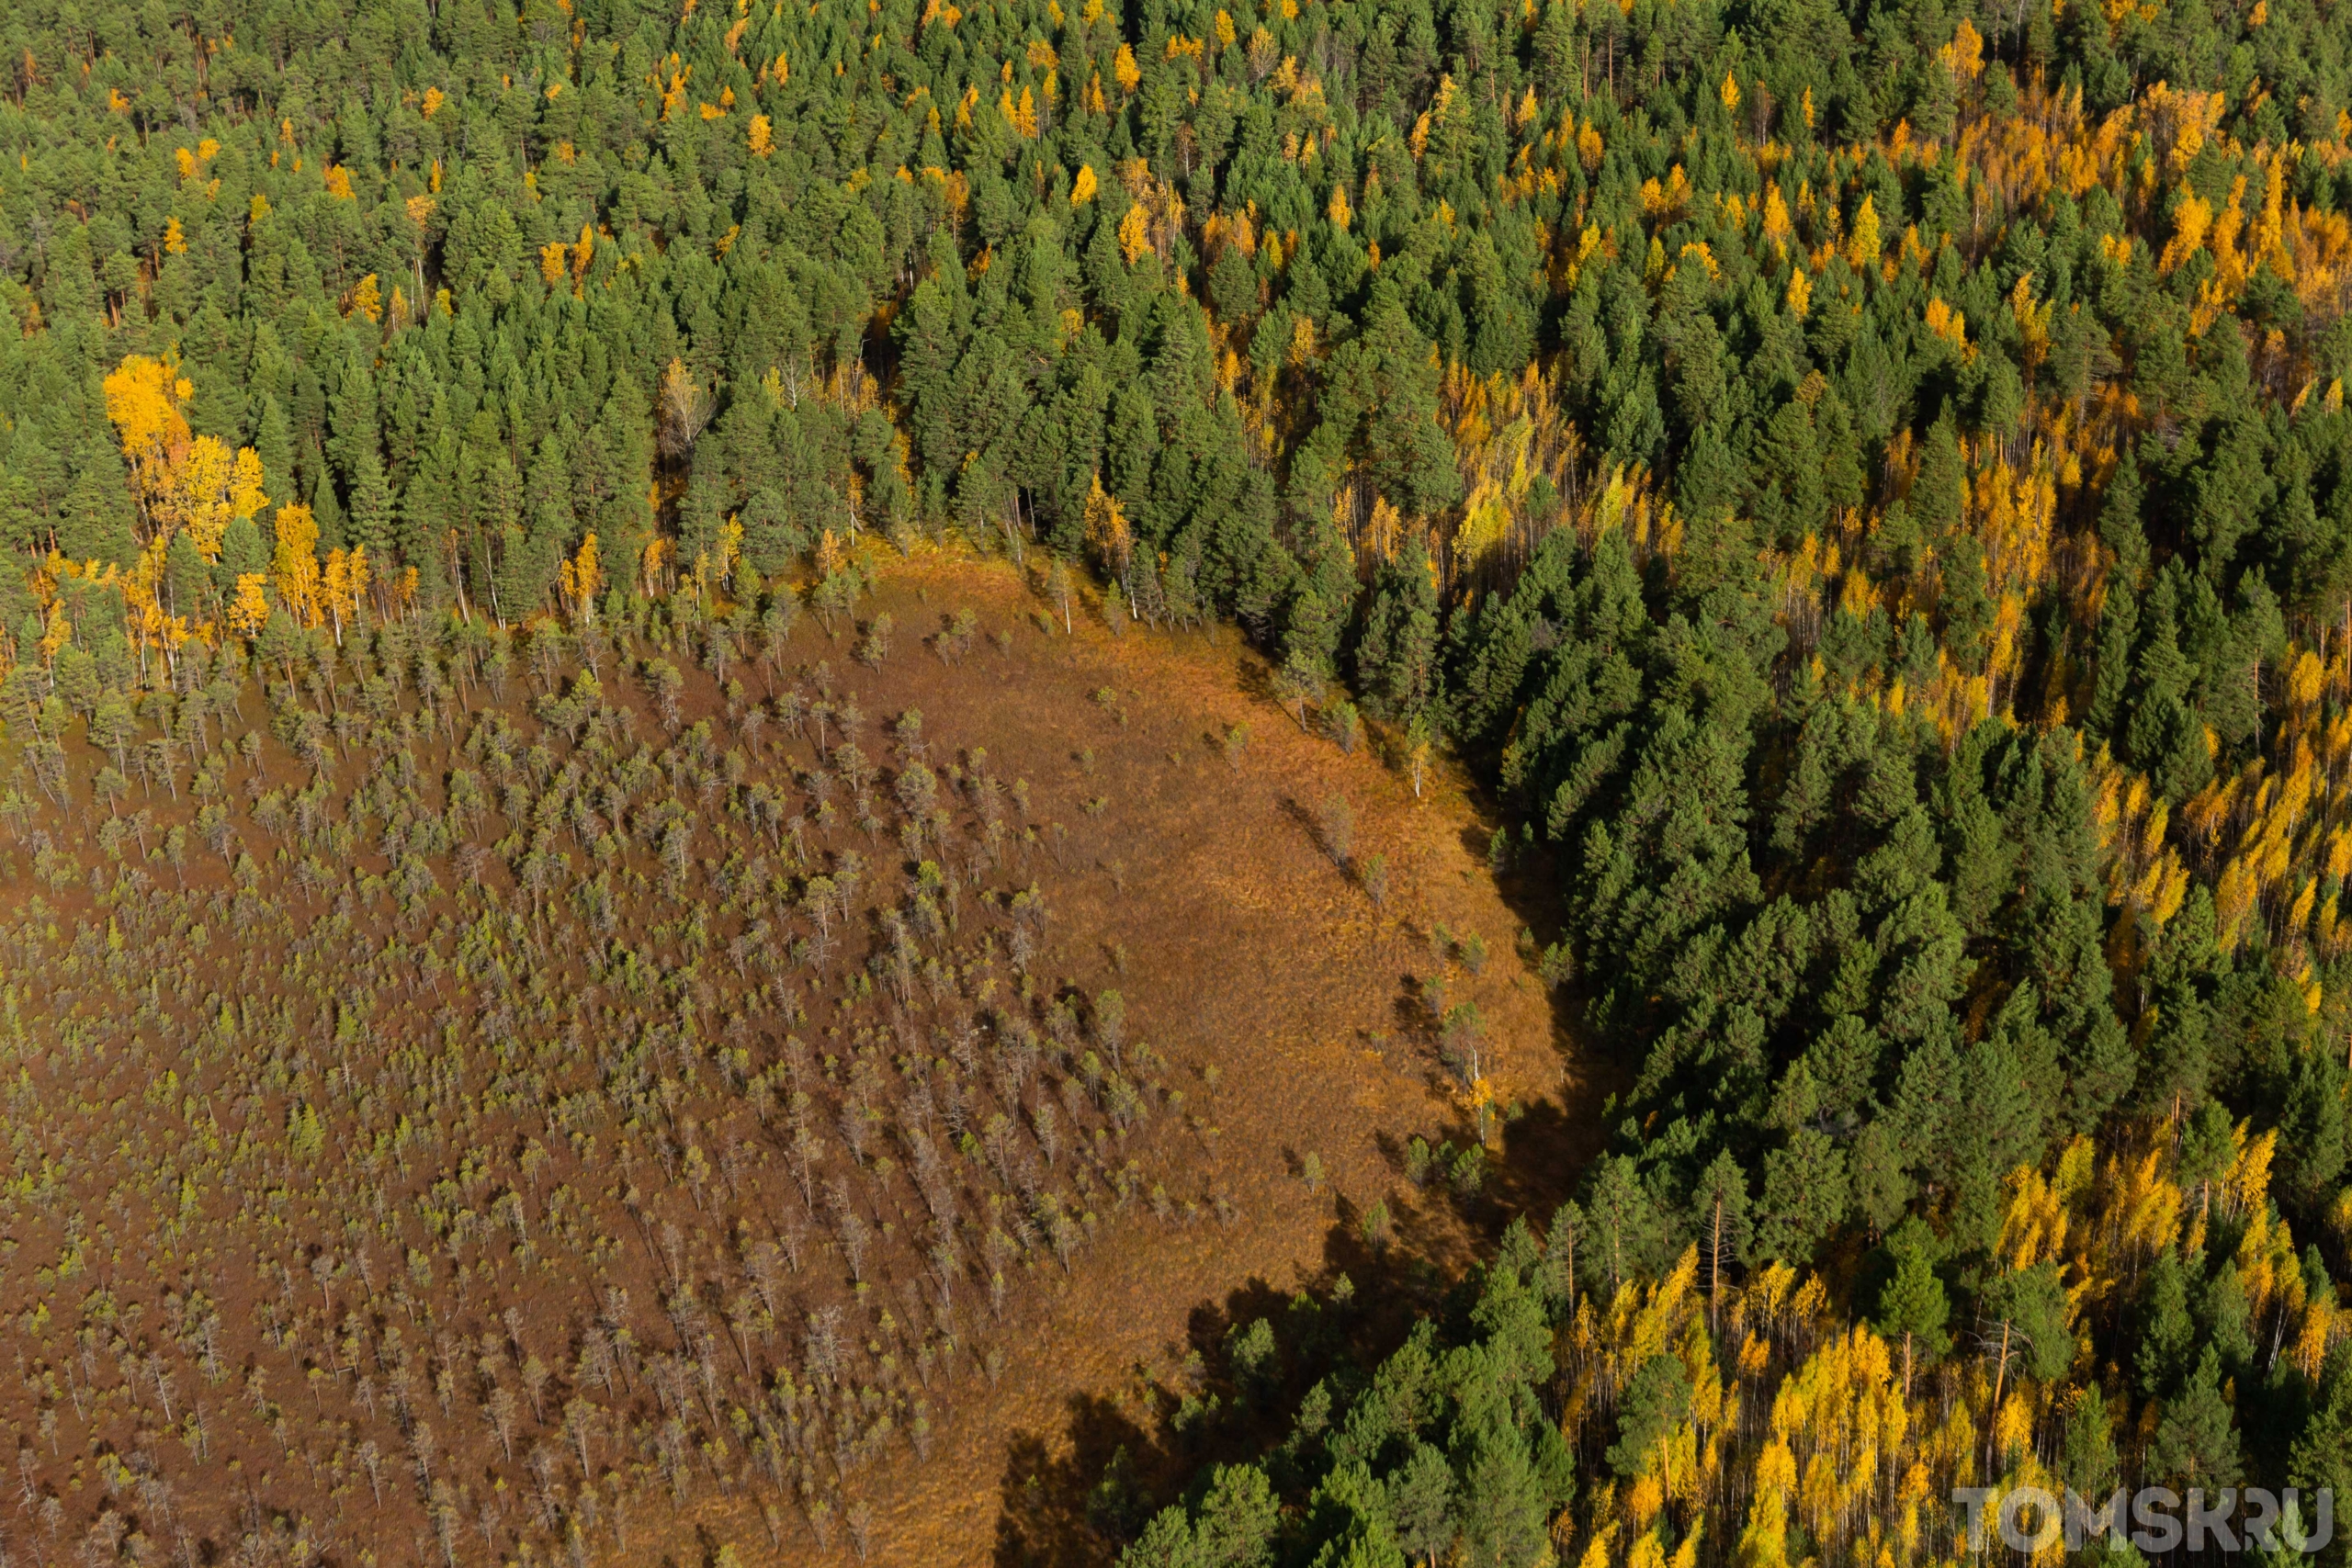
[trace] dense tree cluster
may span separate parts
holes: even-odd
[[[1548,1521],[1577,1492],[1575,1459],[1542,1393],[1555,1375],[1551,1320],[1561,1281],[1521,1229],[1513,1229],[1504,1254],[1457,1292],[1443,1322],[1425,1316],[1402,1348],[1371,1369],[1338,1352],[1329,1322],[1347,1306],[1298,1297],[1285,1323],[1286,1346],[1265,1317],[1231,1336],[1226,1359],[1228,1385],[1242,1399],[1288,1382],[1306,1387],[1284,1442],[1266,1461],[1217,1465],[1204,1473],[1186,1500],[1151,1515],[1120,1561],[1130,1568],[1172,1568],[1283,1561],[1363,1565],[1442,1561],[1457,1549],[1477,1562],[1533,1562],[1548,1549]],[[1634,1455],[1660,1432],[1630,1433],[1623,1452]],[[1097,1494],[1097,1513],[1122,1497],[1114,1480]]]
[[[317,525],[300,553],[366,552],[357,600],[527,616],[560,594],[560,566],[595,535],[616,593],[744,563],[774,572],[830,533],[942,525],[1074,552],[1089,542],[1150,615],[1240,614],[1317,677],[1334,673],[1363,570],[1425,529],[1448,584],[1518,561],[1587,486],[1622,470],[1658,477],[1708,559],[1736,558],[1749,532],[1790,544],[1884,496],[1888,443],[1917,442],[1931,469],[1876,547],[1951,581],[1935,625],[1964,671],[1999,663],[1998,588],[1950,548],[1973,468],[2024,457],[2045,404],[2086,411],[2126,363],[2138,419],[2199,439],[2132,438],[2111,529],[2126,581],[2071,655],[2116,652],[2095,720],[2131,737],[2131,759],[2193,789],[2187,704],[2237,743],[2247,721],[2217,670],[2266,642],[2265,608],[2227,570],[2250,535],[2283,603],[2312,608],[2332,592],[2337,459],[2329,437],[2257,411],[2352,349],[2336,327],[2343,46],[2313,5],[2279,5],[2256,27],[2188,9],[2106,25],[2054,13],[1638,6],[1622,13],[1425,5],[927,9],[872,13],[365,6],[346,21],[281,7],[87,17],[38,6],[11,15],[7,290],[5,531],[17,547],[140,577],[127,617],[88,605],[78,639],[96,651],[236,626],[240,579],[264,577],[251,615],[313,613],[266,581],[289,503]],[[1525,451],[1487,487],[1459,460],[1467,389],[1544,362],[1574,450]],[[9,585],[4,622],[22,658],[58,631],[45,587]],[[151,384],[135,432],[106,377],[135,355]],[[1842,661],[1868,665],[1909,634],[1894,622],[1844,637]],[[2252,334],[2206,333],[2223,310]],[[2168,617],[2185,665],[2157,649]]]

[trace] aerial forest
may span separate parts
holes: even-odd
[[[0,1369],[0,1562],[572,1562],[877,1560],[884,1480],[1021,1356],[1024,1281],[1079,1280],[1101,1237],[1233,1224],[1214,1062],[1170,1060],[1118,978],[1152,931],[1069,931],[1147,853],[1109,784],[1047,776],[983,694],[913,707],[910,666],[960,693],[1097,631],[1124,649],[1228,636],[1271,726],[1421,792],[1464,780],[1488,867],[1530,896],[1520,930],[1435,938],[1398,1011],[1448,1108],[1340,1224],[1380,1258],[1407,1204],[1456,1215],[1479,1249],[1377,1325],[1348,1285],[1233,1328],[1166,1398],[1158,1463],[1118,1453],[1069,1533],[1003,1536],[996,1560],[1152,1568],[1932,1563],[1969,1555],[1958,1486],[2352,1487],[2352,13],[2330,0],[28,0],[0,16],[0,1280],[14,1371]],[[1545,998],[1596,1131],[1540,1209],[1500,1206],[1523,1103],[1489,1082],[1476,981],[1491,942]],[[1351,897],[1395,923],[1388,867],[1336,795],[1306,828]],[[949,558],[1020,584],[1022,607],[889,599],[894,572]],[[1152,699],[1148,680],[1078,706],[1090,772]],[[1264,750],[1232,726],[1193,787],[1220,790]],[[664,1523],[709,1505],[752,1523],[696,1544]],[[2290,1561],[2313,1526],[2308,1503],[2271,1532]]]

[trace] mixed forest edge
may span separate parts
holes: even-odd
[[[2346,1186],[2352,845],[2352,25],[2321,0],[1994,6],[1863,0],[1031,5],[565,2],[39,4],[0,19],[0,541],[11,832],[54,810],[123,851],[132,792],[194,785],[216,720],[258,685],[282,746],[324,767],[339,671],[432,682],[544,660],[546,733],[591,734],[602,660],[674,705],[681,648],[724,673],[803,611],[856,625],[886,558],[944,533],[1021,564],[1057,615],[1088,596],[1124,626],[1243,626],[1295,721],[1417,772],[1451,748],[1501,803],[1493,861],[1541,865],[1552,887],[1524,942],[1575,1038],[1623,1070],[1577,1201],[1513,1227],[1492,1262],[1371,1374],[1317,1339],[1236,1341],[1221,1376],[1244,1421],[1183,1492],[1106,1474],[1091,1529],[1127,1563],[1776,1561],[1956,1557],[1956,1486],[2352,1486],[2352,1186]],[[558,894],[571,860],[518,833],[513,873]],[[1475,1050],[1476,1021],[1430,997],[1442,1050]]]

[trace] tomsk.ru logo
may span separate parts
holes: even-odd
[[[2118,1489],[2095,1505],[2067,1488],[2062,1497],[2040,1487],[1956,1487],[1951,1495],[1963,1517],[1967,1550],[1981,1552],[1992,1536],[2012,1551],[2035,1553],[2061,1542],[2072,1552],[2093,1541],[2129,1542],[2145,1553],[2166,1553],[2185,1546],[2190,1552],[2254,1551],[2317,1553],[2333,1539],[2333,1489],[2322,1488],[2310,1495],[2310,1516],[2306,1517],[2303,1495],[2291,1487],[2279,1494],[2262,1488],[2190,1489],[2185,1496],[2170,1488]]]

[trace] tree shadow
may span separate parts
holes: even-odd
[[[1363,1238],[1362,1209],[1341,1195],[1318,1262],[1287,1288],[1252,1277],[1219,1300],[1200,1302],[1189,1313],[1182,1342],[1170,1349],[1177,1365],[1148,1382],[1142,1401],[1119,1402],[1083,1393],[1069,1400],[1059,1432],[1023,1431],[1012,1438],[1000,1484],[1000,1510],[992,1562],[999,1568],[1092,1568],[1112,1562],[1158,1508],[1183,1499],[1187,1487],[1216,1463],[1264,1457],[1285,1432],[1289,1410],[1318,1380],[1372,1367],[1405,1338],[1414,1319],[1440,1306],[1450,1277],[1409,1247],[1404,1227],[1391,1245],[1377,1247]],[[1264,1360],[1234,1352],[1237,1341],[1261,1321],[1269,1325],[1274,1349]]]
[[[1319,855],[1328,853],[1323,839],[1321,826],[1313,811],[1293,795],[1286,792],[1278,800],[1278,810],[1304,832]]]
[[[1131,1457],[1152,1452],[1157,1445],[1125,1410],[1094,1394],[1082,1393],[1070,1398],[1059,1457],[1044,1436],[1023,1430],[1012,1438],[1001,1488],[1001,1507],[993,1561],[1002,1568],[1041,1568],[1104,1562],[1116,1554],[1115,1537],[1096,1525],[1100,1510],[1089,1507],[1106,1471],[1123,1450]]]
[[[1631,1082],[1631,1063],[1596,1049],[1589,1032],[1576,1026],[1588,995],[1574,980],[1544,988],[1552,1022],[1552,1048],[1563,1072],[1557,1091],[1526,1106],[1505,1127],[1501,1187],[1527,1213],[1555,1204],[1572,1194],[1587,1168],[1606,1148],[1609,1136],[1601,1108]],[[1516,943],[1523,931],[1538,952],[1566,938],[1561,874],[1562,852],[1548,843],[1513,834],[1501,865],[1493,872],[1498,895],[1521,926],[1508,939]],[[1500,809],[1482,785],[1469,792],[1480,816],[1461,831],[1464,850],[1494,865],[1493,842],[1510,829],[1497,824]]]
[[[1235,689],[1247,698],[1281,706],[1279,694],[1275,687],[1273,668],[1268,662],[1244,650],[1234,660]],[[1288,718],[1287,709],[1283,709],[1284,718]]]
[[[1584,1102],[1580,1114],[1560,1100],[1547,1098],[1522,1108],[1521,1114],[1503,1124],[1501,1157],[1490,1166],[1490,1198],[1504,1210],[1546,1225],[1553,1211],[1572,1196],[1586,1168],[1606,1144],[1599,1112],[1587,1095],[1575,1097]]]
[[[1563,1071],[1557,1090],[1512,1108],[1488,1150],[1483,1188],[1465,1201],[1439,1176],[1418,1187],[1405,1179],[1408,1157],[1403,1139],[1382,1131],[1375,1143],[1390,1174],[1385,1192],[1337,1193],[1319,1262],[1286,1286],[1259,1278],[1193,1308],[1160,1371],[1144,1375],[1141,1398],[1071,1397],[1058,1424],[1015,1436],[1001,1474],[994,1562],[1001,1568],[1071,1568],[1113,1562],[1155,1509],[1182,1499],[1217,1463],[1256,1458],[1279,1470],[1289,1410],[1319,1378],[1368,1370],[1404,1340],[1416,1318],[1443,1311],[1469,1251],[1482,1254],[1519,1217],[1542,1231],[1606,1145],[1602,1096],[1627,1075],[1623,1063],[1581,1053],[1571,1020],[1583,999],[1572,986],[1547,991],[1554,1055]],[[1487,935],[1499,957],[1525,931],[1539,950],[1565,935],[1554,851],[1514,834],[1494,878],[1517,930]],[[1383,1062],[1396,1071],[1440,1077],[1434,1055],[1441,1022],[1411,974],[1401,974],[1392,1010],[1394,1032],[1378,1041]],[[1233,661],[1236,690],[1288,717],[1270,666],[1245,648]],[[1464,849],[1490,866],[1502,809],[1482,787],[1471,792],[1480,819],[1463,831]],[[1287,792],[1277,806],[1325,861],[1334,860],[1321,812]],[[1275,1348],[1270,1361],[1237,1361],[1237,1340],[1260,1321],[1272,1325]],[[1477,1140],[1466,1111],[1425,1133],[1459,1149]],[[1375,1201],[1386,1209],[1385,1227],[1365,1224]],[[1221,752],[1222,737],[1204,731],[1202,747]],[[1297,1150],[1283,1148],[1284,1167],[1298,1173]],[[1431,933],[1414,924],[1408,935],[1426,944]]]
[[[1408,972],[1399,976],[1396,993],[1392,1000],[1392,1015],[1400,1038],[1409,1043],[1417,1055],[1435,1049],[1441,1020],[1430,1006],[1430,994],[1424,978]]]

